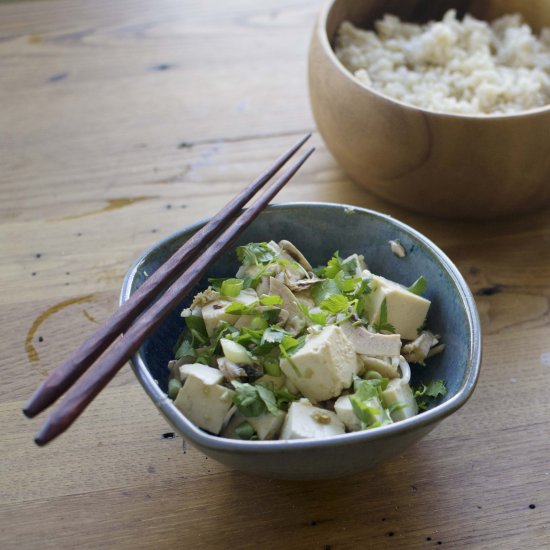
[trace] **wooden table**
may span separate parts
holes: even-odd
[[[280,196],[280,201],[309,200],[344,202],[388,212],[428,235],[454,260],[474,291],[484,330],[484,360],[480,381],[472,401],[423,440],[398,458],[358,477],[326,482],[287,482],[256,479],[227,469],[166,434],[171,431],[126,367],[67,434],[46,448],[38,449],[31,440],[42,419],[28,421],[21,413],[22,404],[45,375],[116,308],[119,288],[127,267],[144,248],[182,226],[212,214],[304,132],[315,129],[307,98],[306,61],[309,38],[319,0],[133,1],[44,0],[0,3],[1,297],[2,337],[0,408],[0,546],[4,548],[333,548],[548,548],[550,544],[550,211],[498,222],[474,223],[430,219],[401,210],[362,191],[342,172],[315,133],[316,154]]]

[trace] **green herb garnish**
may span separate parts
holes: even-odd
[[[220,292],[223,296],[230,297],[237,297],[240,293],[243,288],[243,279],[230,278],[225,280],[221,284],[220,288]]]
[[[252,425],[245,421],[240,424],[235,428],[235,432],[237,436],[241,439],[246,440],[251,440],[258,439],[257,435]]]
[[[235,390],[233,397],[233,401],[240,413],[247,417],[256,417],[267,412],[276,415],[278,411],[274,392],[261,384],[253,385],[234,380],[231,382]]]
[[[237,247],[236,252],[238,258],[241,263],[246,266],[249,265],[254,265],[267,264],[275,260],[276,256],[273,250],[264,241],[259,243],[250,243],[246,245]]]
[[[381,305],[380,312],[379,321],[373,325],[376,331],[379,332],[385,331],[393,333],[397,332],[394,326],[388,322],[387,317],[388,313],[387,312],[387,303],[385,298]]]
[[[426,290],[427,286],[427,282],[425,278],[421,275],[407,290],[412,293],[416,295],[422,295]]]
[[[447,392],[446,386],[444,380],[432,380],[427,385],[423,384],[415,388],[414,395],[420,410],[427,410],[432,403],[439,397],[445,396]]]

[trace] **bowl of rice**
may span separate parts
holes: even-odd
[[[311,42],[309,57],[309,85],[312,110],[321,135],[335,158],[352,179],[375,194],[410,210],[439,217],[481,219],[502,217],[525,213],[550,205],[550,2],[510,0],[431,1],[427,0],[329,0],[322,8]]]

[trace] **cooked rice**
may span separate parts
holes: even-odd
[[[508,114],[534,109],[550,104],[550,28],[543,29],[538,38],[519,15],[506,15],[489,24],[468,15],[461,21],[457,19],[455,10],[449,10],[441,21],[420,25],[402,22],[397,16],[387,15],[375,23],[376,32],[358,29],[349,22],[342,23],[337,36],[335,52],[340,60],[355,76],[359,81],[387,96],[427,109],[443,112],[469,114]]]

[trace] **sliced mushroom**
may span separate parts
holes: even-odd
[[[168,369],[170,370],[172,377],[177,379],[181,381],[179,367],[186,364],[193,364],[195,361],[194,357],[190,356],[185,356],[176,360],[172,360],[168,362]]]
[[[281,307],[278,319],[276,324],[280,326],[284,326],[288,320],[290,316],[288,311],[286,309],[282,308]]]
[[[423,331],[415,340],[403,346],[402,351],[403,355],[407,361],[423,365],[429,353],[431,348],[439,343],[439,338],[429,331]]]
[[[384,377],[392,379],[395,378],[399,378],[399,373],[398,369],[399,361],[397,364],[393,361],[380,358],[363,355],[358,355],[363,367],[362,372],[370,370],[376,371]]]
[[[225,379],[229,381],[237,379],[246,376],[246,372],[243,368],[224,357],[217,358],[218,367],[220,371],[223,375]]]
[[[283,301],[282,309],[286,310],[290,316],[285,324],[285,328],[290,333],[294,335],[299,333],[304,327],[306,323],[304,317],[299,308],[297,300],[293,293],[281,282],[275,278],[271,277],[269,294],[279,296]]]
[[[301,252],[296,248],[294,244],[289,241],[285,240],[280,240],[279,245],[280,249],[285,252],[299,264],[308,272],[312,271],[312,266]]]
[[[388,356],[390,357],[399,356],[401,352],[401,340],[399,335],[395,334],[385,335],[387,334],[373,333],[369,332],[368,330],[361,326],[354,327],[351,322],[345,322],[340,325],[344,333],[351,343],[356,353],[364,355],[380,357],[381,356]]]
[[[257,295],[260,296],[265,295],[269,293],[269,276],[265,276],[261,277],[260,281],[255,290],[256,290]]]
[[[287,285],[291,291],[296,292],[300,292],[308,290],[313,286],[318,283],[326,279],[323,279],[315,277],[312,277],[308,279],[303,279],[296,281],[288,281]]]

